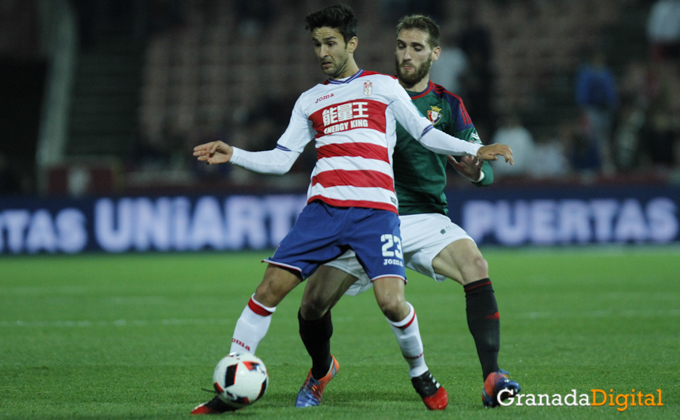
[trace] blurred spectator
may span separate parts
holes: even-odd
[[[509,145],[513,152],[514,165],[508,165],[503,162],[492,162],[494,173],[505,175],[525,175],[529,173],[531,167],[534,163],[536,146],[532,135],[521,123],[517,115],[510,115],[504,119],[502,125],[498,128],[493,137],[492,143],[499,143]]]
[[[532,161],[529,167],[529,174],[537,178],[558,178],[569,174],[570,170],[570,166],[565,151],[565,145],[562,141],[563,136],[569,136],[569,127],[561,127],[559,137],[539,137],[534,150]]]
[[[654,166],[671,168],[676,164],[675,159],[678,140],[680,138],[677,123],[674,122],[672,115],[664,110],[658,110],[648,118],[648,122],[644,127],[641,134],[641,152],[648,162]]]
[[[618,96],[615,78],[611,70],[606,66],[604,53],[598,48],[589,53],[589,60],[581,65],[578,72],[576,84],[576,102],[583,114],[586,127],[586,135],[590,136],[598,147],[602,165],[605,171],[613,171],[611,148],[611,135],[618,102]]]
[[[234,9],[241,34],[247,37],[255,36],[261,32],[262,28],[266,27],[276,16],[275,4],[273,0],[249,0],[245,1],[234,1]]]
[[[639,152],[640,146],[640,132],[646,120],[645,113],[642,106],[635,104],[622,106],[618,119],[619,123],[614,138],[614,153],[613,157],[618,169],[625,171],[635,169],[639,164],[640,156]]]
[[[435,83],[443,86],[449,91],[461,96],[465,96],[464,86],[462,82],[469,70],[469,63],[467,57],[461,48],[457,44],[455,36],[447,36],[442,44],[442,48],[441,53],[436,65],[431,68],[430,73],[430,79]]]
[[[581,117],[578,122],[569,133],[567,148],[567,155],[573,169],[577,171],[594,172],[600,170],[602,166],[601,152],[599,145],[589,133],[589,128],[584,116]]]
[[[658,0],[651,8],[647,23],[647,36],[653,51],[653,56],[660,60],[680,58],[680,0]]]

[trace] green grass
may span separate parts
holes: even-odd
[[[450,406],[443,412],[428,412],[411,387],[406,368],[393,336],[370,293],[342,299],[333,313],[334,327],[333,352],[341,364],[341,372],[327,389],[321,407],[303,410],[293,408],[295,396],[311,364],[297,333],[297,311],[303,287],[294,291],[278,308],[268,334],[257,351],[270,371],[270,386],[264,399],[253,406],[231,415],[238,418],[360,418],[385,419],[454,418],[664,418],[680,417],[678,358],[680,347],[680,248],[562,249],[536,251],[485,249],[501,312],[502,344],[500,363],[523,387],[524,393],[565,395],[576,389],[579,395],[598,388],[616,393],[663,391],[663,407],[630,407],[621,414],[613,407],[512,407],[484,411],[480,403],[481,373],[472,339],[466,327],[463,289],[452,281],[440,284],[409,271],[408,299],[417,309],[429,367],[450,394]],[[228,351],[234,324],[262,276],[265,266],[258,261],[269,253],[11,257],[0,259],[0,418],[189,418],[188,411],[211,396],[200,389],[210,387],[213,365]]]

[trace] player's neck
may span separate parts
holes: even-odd
[[[352,59],[348,61],[346,66],[343,70],[338,76],[331,78],[334,79],[343,79],[351,76],[355,74],[360,70],[358,66],[355,61]]]
[[[400,83],[407,91],[419,93],[424,91],[428,88],[429,82],[429,73],[418,82],[413,85],[408,85],[404,84],[400,79],[399,81]]]

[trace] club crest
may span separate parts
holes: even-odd
[[[366,96],[370,96],[372,93],[372,82],[370,81],[366,81],[368,82],[364,82],[364,95]]]
[[[440,113],[441,109],[441,108],[435,106],[431,106],[432,109],[427,111],[428,116],[429,120],[433,123],[433,125],[438,123],[441,119],[442,118],[442,114]]]

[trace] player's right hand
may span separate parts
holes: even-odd
[[[233,147],[221,141],[214,141],[196,146],[193,150],[193,156],[197,157],[198,161],[206,162],[208,164],[219,164],[229,162],[233,154]]]
[[[492,145],[483,146],[478,150],[477,155],[478,159],[482,160],[496,161],[499,155],[504,157],[506,162],[509,162],[512,166],[514,163],[512,149],[508,146],[503,144],[490,144]]]

